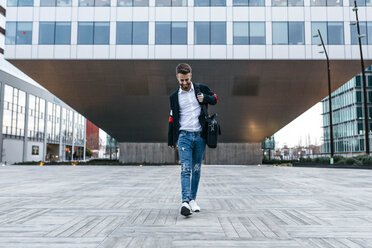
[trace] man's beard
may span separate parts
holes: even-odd
[[[184,90],[189,90],[191,87],[191,82],[190,84],[182,85],[181,84],[181,89]]]

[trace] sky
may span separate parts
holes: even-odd
[[[323,130],[322,129],[322,118],[321,114],[322,110],[322,104],[319,102],[287,125],[274,134],[276,144],[276,148],[280,148],[286,145],[289,147],[297,146],[300,142],[304,145],[308,145],[307,144],[308,137],[310,137],[310,144],[314,144],[319,145],[322,143]]]

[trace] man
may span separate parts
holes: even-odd
[[[205,140],[207,128],[207,124],[205,120],[205,114],[201,106],[203,104],[207,106],[210,104],[215,105],[218,101],[218,97],[209,89],[207,85],[201,84],[194,84],[191,82],[192,72],[190,65],[182,63],[176,67],[176,76],[180,86],[170,97],[170,106],[171,108],[169,120],[168,137],[168,146],[173,149],[177,144],[181,163],[182,204],[180,213],[185,216],[191,215],[191,211],[199,212],[200,208],[195,200],[197,193],[200,177],[201,166],[206,144]]]

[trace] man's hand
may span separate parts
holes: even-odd
[[[202,93],[198,93],[197,98],[200,103],[202,103],[204,99],[204,94]]]
[[[169,146],[169,148],[174,149],[174,146]]]

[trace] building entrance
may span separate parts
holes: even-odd
[[[47,144],[47,151],[45,160],[48,161],[55,162],[59,161],[59,145],[55,144]]]

